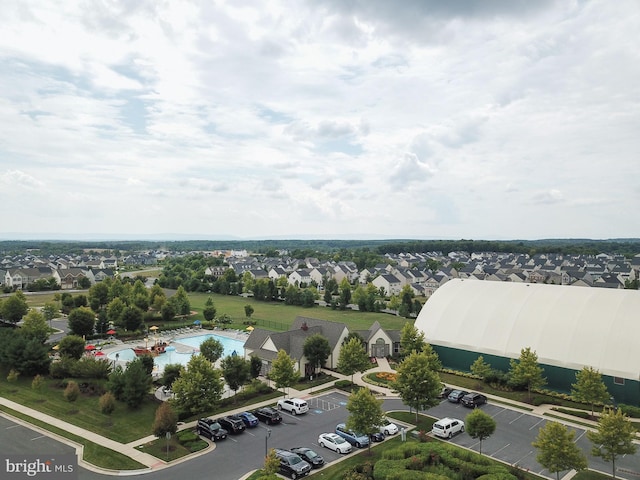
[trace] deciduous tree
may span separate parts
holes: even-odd
[[[93,334],[95,325],[95,313],[89,307],[79,307],[71,310],[68,317],[68,325],[70,330],[73,334],[81,337],[85,337]]]
[[[206,321],[210,322],[213,321],[216,315],[217,311],[213,301],[212,297],[208,297],[203,310],[203,315]]]
[[[157,437],[164,437],[167,433],[174,434],[177,432],[178,417],[176,413],[169,402],[162,402],[156,410],[153,426],[153,434]]]
[[[583,402],[591,405],[591,415],[593,418],[595,403],[604,403],[608,401],[610,397],[607,389],[602,379],[600,372],[594,368],[585,366],[582,370],[576,373],[576,383],[572,384],[572,388],[571,393],[576,401]]]
[[[236,355],[231,355],[224,358],[221,363],[221,368],[223,376],[230,389],[234,391],[234,395],[240,387],[246,383],[247,383],[250,377],[250,367],[249,363],[241,357]]]
[[[496,421],[489,415],[477,407],[469,414],[465,417],[465,427],[468,434],[473,438],[479,440],[479,453],[482,454],[482,441],[492,435],[496,428]]]
[[[401,330],[400,341],[401,351],[403,355],[409,355],[412,351],[421,352],[426,344],[424,332],[418,330],[416,326],[410,322],[406,322]]]
[[[219,359],[221,358],[224,352],[224,346],[220,341],[213,337],[209,337],[201,343],[199,348],[202,355],[209,361],[213,364]]]
[[[22,291],[18,290],[11,296],[3,300],[1,304],[2,308],[0,315],[9,322],[16,323],[20,321],[24,315],[26,315],[29,309],[28,305],[26,301],[26,297]]]
[[[615,463],[617,458],[622,455],[633,454],[637,451],[637,447],[633,442],[636,431],[634,427],[626,416],[621,410],[614,411],[610,409],[602,413],[598,424],[597,431],[588,431],[587,436],[593,444],[591,455],[600,457],[605,461],[612,462],[612,472],[613,478],[616,478],[616,470]]]
[[[560,472],[571,469],[580,470],[587,468],[587,463],[585,455],[575,443],[574,438],[575,432],[570,430],[565,426],[557,422],[548,422],[544,427],[540,429],[537,438],[531,445],[538,450],[537,461],[544,467],[548,469],[551,473],[555,473],[558,480]]]
[[[193,415],[212,410],[216,407],[222,395],[224,386],[219,370],[215,369],[209,361],[201,355],[195,355],[190,360],[187,365],[186,369],[174,383],[172,389],[175,395],[174,400],[177,408]]]
[[[277,389],[283,388],[283,395],[287,395],[285,389],[291,386],[296,382],[298,375],[295,369],[295,363],[284,349],[280,349],[272,363],[271,369],[269,373],[269,378],[273,380]]]
[[[431,368],[431,359],[424,353],[418,353],[414,351],[405,358],[397,369],[397,374],[395,386],[404,402],[405,403],[416,410],[416,423],[418,420],[418,413],[420,409],[424,409],[436,405],[439,401],[439,396],[441,389],[441,381],[437,372]]]
[[[384,417],[384,413],[382,407],[382,400],[377,400],[368,388],[361,388],[349,396],[346,408],[350,413],[346,423],[346,427],[356,432],[364,434],[368,436],[378,431]],[[369,441],[369,452],[370,454],[371,443]]]
[[[359,338],[352,337],[349,341],[342,345],[339,356],[337,368],[342,374],[351,376],[351,381],[353,384],[353,375],[357,372],[364,372],[370,365],[370,361],[365,347]]]
[[[43,343],[48,339],[50,331],[49,327],[43,314],[37,310],[31,309],[25,316],[20,330],[23,335],[36,340],[41,343]]]
[[[327,338],[320,334],[316,333],[308,337],[305,341],[303,347],[303,352],[305,356],[314,369],[314,374],[318,367],[322,367],[325,363],[331,352],[330,346]]]
[[[546,380],[543,376],[544,369],[538,365],[538,355],[528,347],[521,350],[521,354],[518,360],[512,359],[510,362],[510,377],[512,382],[516,384],[522,384],[527,386],[528,396],[529,401],[531,401],[531,390],[542,387],[546,384]]]
[[[479,377],[484,380],[488,375],[491,371],[491,365],[485,361],[481,354],[473,363],[470,367],[471,372],[475,375]]]
[[[76,335],[68,335],[61,339],[59,346],[59,352],[61,356],[66,357],[77,359],[81,358],[84,352],[85,342],[83,338]]]

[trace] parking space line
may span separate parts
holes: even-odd
[[[521,413],[521,415],[515,418],[510,422],[508,423],[511,424],[515,422],[519,419],[523,417],[525,414],[526,413]]]
[[[510,443],[507,444],[503,447],[496,451],[491,455],[492,457],[503,450],[510,446]]]
[[[515,462],[513,463],[518,464],[523,460],[529,456],[533,453],[533,450],[531,450],[525,455],[519,459]]]
[[[537,426],[542,422],[546,420],[544,419],[540,419],[540,420],[530,427],[529,430],[532,430],[533,429]]]
[[[508,410],[505,408],[503,408],[499,410],[493,415],[490,415],[494,418],[498,416],[500,414]]]
[[[44,435],[40,435],[42,436],[35,437],[30,440],[32,441],[37,440],[42,438],[46,438],[46,436]]]

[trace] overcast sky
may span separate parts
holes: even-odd
[[[193,238],[338,238],[507,239],[640,237],[640,3],[636,1],[403,0],[265,1],[77,1],[2,0],[0,10],[0,238],[42,238],[166,238],[175,234]]]

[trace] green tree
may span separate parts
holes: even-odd
[[[231,355],[224,358],[221,363],[222,374],[228,386],[234,393],[234,395],[241,386],[247,383],[250,377],[250,364],[240,356],[235,355]]]
[[[252,305],[248,304],[244,306],[245,317],[246,316],[247,318],[251,318],[252,314],[254,313],[254,309]]]
[[[260,478],[260,480],[269,480],[273,479],[276,480],[281,478],[277,476],[280,466],[280,461],[277,456],[274,449],[270,449],[265,459],[265,462],[262,470],[263,474]]]
[[[24,315],[26,315],[29,309],[26,299],[26,297],[22,291],[18,290],[11,296],[5,299],[2,303],[2,310],[0,313],[2,317],[9,322],[14,323],[14,324],[20,321]]]
[[[567,427],[557,422],[550,421],[542,428],[541,428],[536,439],[531,445],[538,450],[536,459],[542,466],[548,469],[550,473],[555,473],[558,480],[560,472],[567,470],[574,469],[579,471],[587,468],[587,462],[586,457],[574,441],[575,431],[569,431]]]
[[[346,408],[350,413],[346,423],[346,427],[354,431],[368,436],[378,431],[384,417],[384,413],[382,407],[382,400],[377,400],[368,388],[361,388],[349,396]],[[371,442],[369,442],[369,455],[371,452]]]
[[[137,358],[129,363],[123,375],[123,388],[120,400],[124,401],[128,407],[134,409],[140,407],[146,397],[149,393],[152,383],[152,378],[141,358]]]
[[[134,305],[126,306],[122,314],[121,320],[123,325],[127,331],[135,331],[140,329],[143,325],[143,313],[141,309]]]
[[[482,441],[494,433],[496,426],[496,421],[489,415],[480,409],[476,408],[469,414],[465,417],[465,428],[468,434],[473,438],[479,440],[479,453],[482,454]]]
[[[177,432],[178,417],[176,413],[169,402],[162,402],[156,410],[155,417],[152,429],[155,436],[159,438],[166,436],[167,433],[174,434]]]
[[[75,335],[83,337],[93,335],[95,324],[95,313],[89,307],[78,307],[70,311],[68,318],[68,326],[71,332]]]
[[[251,378],[256,378],[260,375],[262,368],[262,361],[259,357],[255,355],[251,355],[250,358],[250,374]]]
[[[66,387],[63,393],[64,398],[69,402],[75,402],[80,394],[80,389],[78,385],[75,381],[72,380],[68,382]]]
[[[109,302],[109,289],[108,285],[104,282],[99,282],[94,285],[90,287],[88,293],[89,303],[94,311],[96,312],[106,306]]]
[[[42,312],[45,317],[45,319],[51,327],[51,321],[59,315],[59,309],[57,304],[53,302],[46,302],[42,309]]]
[[[12,369],[21,374],[26,375],[34,375],[48,372],[50,361],[49,355],[50,347],[44,344],[37,338],[30,337],[21,333],[8,329],[0,329],[0,364],[6,369]]]
[[[217,312],[216,308],[213,301],[212,297],[208,297],[203,310],[203,315],[206,321],[210,322],[214,320]]]
[[[290,387],[295,383],[298,378],[298,375],[295,369],[295,361],[289,356],[285,350],[280,349],[272,363],[271,369],[269,373],[269,378],[273,380],[277,389],[283,388],[283,397],[286,393],[285,389]]]
[[[526,385],[528,393],[528,400],[531,401],[531,390],[540,388],[546,384],[546,380],[543,376],[544,369],[538,365],[538,355],[528,347],[521,350],[521,354],[519,360],[511,359],[510,364],[510,379],[513,384]]]
[[[171,389],[173,384],[178,377],[184,372],[184,366],[180,364],[166,364],[163,372],[163,376],[161,382],[164,387]]]
[[[199,348],[202,355],[209,361],[213,364],[219,359],[221,358],[224,352],[224,347],[220,341],[213,337],[208,337],[205,341],[201,343]]]
[[[388,303],[388,308],[391,310],[398,311],[401,305],[400,298],[396,295],[391,295],[390,299]]]
[[[168,302],[174,305],[177,315],[185,316],[190,314],[190,303],[189,298],[186,291],[184,287],[180,286],[172,297],[169,298]]]
[[[347,306],[351,301],[351,286],[349,282],[346,277],[340,282],[339,297],[339,301],[340,309],[345,310]]]
[[[186,369],[174,383],[172,389],[175,395],[174,401],[178,409],[193,415],[213,410],[218,404],[221,398],[223,392],[224,384],[221,378],[220,371],[214,368],[210,362],[202,355],[195,355],[190,360],[187,365]]]
[[[595,403],[604,403],[608,401],[610,397],[609,393],[602,379],[600,372],[596,369],[585,366],[581,371],[576,373],[576,383],[572,384],[572,388],[571,393],[575,400],[579,402],[583,402],[591,405],[591,415],[593,418],[594,412]]]
[[[401,351],[403,355],[407,355],[414,351],[421,352],[424,348],[426,344],[424,332],[418,330],[415,325],[407,321],[401,329],[400,340]]]
[[[122,321],[122,316],[125,309],[127,305],[119,298],[113,298],[107,305],[107,320],[114,325],[124,327],[124,323]]]
[[[64,357],[72,358],[76,359],[80,359],[84,353],[85,342],[83,338],[76,335],[66,335],[59,343],[59,354]]]
[[[315,372],[318,367],[322,367],[326,362],[331,352],[331,349],[327,338],[320,334],[316,333],[308,337],[303,344],[303,353],[306,358],[313,367]]]
[[[484,380],[488,376],[491,371],[491,365],[485,361],[481,354],[473,363],[470,368],[471,372],[478,377]]]
[[[48,339],[50,331],[49,327],[43,314],[37,310],[32,309],[25,316],[20,330],[22,334],[27,336],[29,338],[33,338],[43,344]]]
[[[633,442],[636,432],[635,428],[626,416],[621,410],[613,411],[609,409],[602,414],[598,423],[597,431],[588,431],[587,436],[593,445],[591,455],[600,457],[605,461],[612,462],[612,472],[613,478],[616,478],[616,469],[615,464],[617,457],[621,455],[633,454],[637,451],[637,446]]]
[[[370,361],[365,347],[361,341],[356,337],[352,337],[348,342],[343,345],[340,351],[337,368],[340,373],[351,376],[351,383],[353,383],[353,375],[357,372],[364,372],[370,365]]]
[[[442,386],[440,378],[437,372],[431,368],[431,359],[424,353],[418,353],[414,351],[407,356],[398,367],[395,387],[398,392],[405,403],[416,410],[416,423],[418,420],[418,413],[420,409],[424,409],[436,405],[439,401],[439,396]]]
[[[156,312],[160,312],[162,307],[166,301],[166,294],[158,284],[152,286],[149,292],[149,304]]]

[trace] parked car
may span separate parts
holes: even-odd
[[[276,424],[281,422],[282,418],[278,411],[270,407],[263,407],[257,409],[252,412],[259,420],[270,425]]]
[[[335,433],[321,433],[318,438],[318,443],[320,447],[327,448],[334,451],[338,453],[344,454],[352,452],[352,447],[350,443],[340,436]]]
[[[222,440],[227,438],[228,431],[221,426],[218,422],[212,419],[208,418],[200,418],[197,423],[196,428],[197,433],[210,439],[213,441],[217,441]]]
[[[238,413],[238,417],[244,422],[246,427],[248,428],[252,428],[258,426],[259,422],[258,418],[253,414],[250,412],[245,412]]]
[[[246,428],[244,423],[241,418],[235,415],[230,416],[222,417],[218,419],[218,423],[230,433],[235,434],[243,433]]]
[[[475,408],[487,402],[487,397],[479,393],[473,392],[464,396],[459,402],[466,407]]]
[[[389,419],[385,417],[379,427],[380,432],[384,434],[385,436],[394,435],[399,431],[397,425],[389,421]]]
[[[319,468],[323,466],[325,462],[323,457],[310,448],[304,447],[296,447],[289,449],[294,453],[298,454],[301,458],[308,462],[313,468]]]
[[[347,429],[344,423],[341,423],[336,426],[335,433],[342,437],[349,442],[349,443],[357,448],[361,448],[369,445],[370,441],[368,436],[360,433],[355,432],[352,430]]]
[[[285,410],[293,415],[306,413],[309,409],[307,402],[301,399],[295,398],[289,399],[282,399],[278,400],[277,405],[278,410]]]
[[[279,459],[280,463],[279,469],[280,473],[290,476],[293,480],[308,475],[311,470],[311,465],[300,457],[299,455],[290,451],[276,448],[274,449],[276,457]]]
[[[459,403],[462,398],[469,393],[469,392],[462,390],[455,389],[448,396],[448,401],[455,403]]]
[[[380,442],[384,441],[385,438],[385,434],[381,432],[376,432],[369,435],[370,442]]]
[[[443,384],[442,387],[440,395],[440,398],[446,399],[448,396],[454,389]]]
[[[456,419],[446,417],[440,420],[439,420],[433,424],[432,429],[432,433],[437,436],[443,438],[450,438],[455,434],[464,432],[465,426],[463,421]]]

